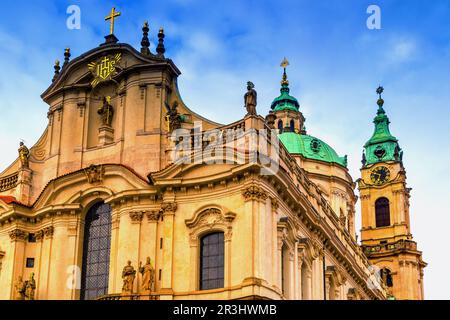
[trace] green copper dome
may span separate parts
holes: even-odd
[[[280,91],[281,95],[275,99],[274,100],[271,105],[271,109],[274,111],[280,111],[284,110],[299,111],[299,104],[298,100],[290,95],[289,82],[287,79],[286,68],[284,68],[283,79],[281,83],[282,86]]]
[[[304,134],[300,134],[292,132],[285,132],[279,135],[279,139],[291,154],[299,154],[305,157],[305,158],[323,161],[330,163],[335,163],[345,167],[347,167],[347,156],[343,157],[339,157],[335,150],[327,144],[321,140],[312,136]]]
[[[363,156],[363,164],[364,166],[387,161],[401,161],[402,156],[402,152],[399,146],[398,141],[390,132],[389,127],[390,122],[383,108],[384,100],[380,97],[384,89],[380,86],[377,90],[377,92],[380,96],[377,103],[379,107],[377,113],[377,115],[374,119],[375,129],[374,133],[367,143],[364,145],[365,153]]]

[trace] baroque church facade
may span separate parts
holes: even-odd
[[[21,142],[18,158],[0,174],[0,299],[42,300],[53,299],[153,300],[172,299],[267,299],[324,300],[423,299],[423,270],[426,265],[411,236],[409,210],[410,189],[406,185],[406,174],[398,141],[390,132],[380,88],[374,135],[366,144],[360,180],[354,181],[347,170],[347,158],[338,156],[331,146],[306,132],[300,102],[290,94],[285,59],[280,96],[274,100],[266,118],[256,114],[256,92],[251,82],[245,98],[248,114],[236,122],[225,125],[208,120],[189,109],[181,99],[176,81],[181,72],[165,54],[163,29],[159,30],[156,51],[150,50],[149,27],[145,22],[140,51],[118,40],[112,32],[100,46],[72,60],[69,48],[65,51],[63,65],[56,61],[53,81],[41,97],[48,105],[48,125],[39,140],[29,149]],[[209,156],[216,159],[222,146],[216,138],[228,130],[241,132],[227,143],[235,153],[222,155],[228,161],[209,163],[204,161],[176,162],[173,156],[183,144],[182,159],[194,159],[214,143],[215,149]],[[252,155],[247,149],[250,135],[255,134],[269,147],[257,151],[262,161],[249,161]],[[357,196],[354,189],[359,185],[362,223],[361,244],[357,242],[355,222]],[[186,133],[182,139],[173,139],[176,130]],[[203,134],[212,131],[217,135],[213,140]],[[244,161],[236,161],[237,153]],[[267,166],[276,162],[276,169]]]

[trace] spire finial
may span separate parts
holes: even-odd
[[[52,80],[54,82],[56,80],[60,73],[61,68],[60,65],[60,61],[58,60],[56,60],[54,66],[54,76]]]
[[[158,45],[156,50],[158,54],[158,56],[164,58],[164,54],[166,50],[165,49],[164,44],[164,40],[165,36],[163,27],[161,27],[158,34]]]
[[[280,65],[283,69],[284,70],[283,75],[283,77],[281,82],[282,86],[287,86],[289,85],[289,81],[287,80],[287,76],[286,69],[288,65],[289,67],[289,62],[285,56],[284,58]]]
[[[381,96],[384,91],[384,88],[381,86],[379,86],[376,91],[376,92],[379,96],[379,98],[377,102],[377,104],[379,107],[379,112],[383,112],[384,113],[383,107],[384,105],[384,101]]]
[[[149,26],[148,21],[145,21],[142,29],[143,33],[143,37],[141,43],[141,53],[145,55],[150,55],[150,49],[149,51],[150,44],[149,37],[148,39]]]
[[[70,49],[68,46],[65,50],[64,55],[64,65],[68,64],[70,60],[71,54]]]

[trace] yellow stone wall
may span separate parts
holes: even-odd
[[[250,298],[297,299],[385,299],[386,291],[369,287],[369,263],[354,238],[354,196],[351,178],[343,168],[293,157],[282,147],[280,151],[280,171],[271,176],[260,176],[261,165],[253,163],[205,165],[172,164],[168,156],[173,146],[168,138],[165,118],[167,105],[179,102],[179,112],[188,118],[182,128],[191,129],[194,121],[202,121],[203,129],[238,127],[249,129],[268,129],[263,117],[248,117],[228,126],[223,126],[207,120],[189,110],[182,102],[176,87],[177,69],[170,61],[153,60],[141,56],[129,47],[100,47],[68,65],[59,78],[42,96],[49,105],[49,123],[45,133],[31,149],[30,169],[20,168],[18,161],[1,174],[0,178],[18,171],[20,184],[16,188],[0,192],[1,196],[13,194],[20,203],[6,203],[0,199],[0,246],[2,267],[0,273],[0,299],[14,299],[14,283],[20,275],[27,279],[32,271],[36,274],[36,299],[79,299],[79,290],[66,285],[77,275],[82,264],[85,215],[93,204],[103,201],[112,207],[112,228],[109,283],[109,294],[120,296],[122,287],[122,270],[129,259],[135,268],[149,256],[155,268],[157,281],[154,295],[161,299],[246,299]],[[216,230],[225,232],[225,285],[222,289],[199,291],[199,240],[202,235]],[[115,81],[101,84],[93,91],[89,84],[86,64],[110,51],[123,50],[123,66],[131,70],[126,77],[120,74]],[[101,144],[99,137],[100,120],[96,112],[104,95],[110,95],[115,112],[112,126],[114,130],[111,144]],[[90,181],[86,170],[91,164],[100,169],[97,181]],[[25,268],[26,257],[35,257],[34,269]],[[139,295],[141,279],[139,275],[134,284],[134,292]],[[28,233],[40,235],[35,244],[28,241]],[[340,209],[349,223],[340,221]]]

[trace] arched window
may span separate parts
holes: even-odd
[[[108,293],[109,269],[110,254],[111,234],[111,206],[102,202],[94,205],[89,211],[86,216],[85,223],[83,250],[82,272],[80,298],[83,300],[92,300]]]
[[[284,121],[280,120],[278,122],[278,128],[280,135],[283,131],[283,122]]]
[[[290,130],[291,132],[295,132],[295,123],[293,119],[290,121]]]
[[[201,238],[200,267],[200,290],[204,290],[215,289],[224,287],[224,232],[218,232],[209,234]]]
[[[390,220],[390,213],[389,200],[386,198],[379,198],[375,203],[376,226],[377,227],[383,227],[391,225]]]

